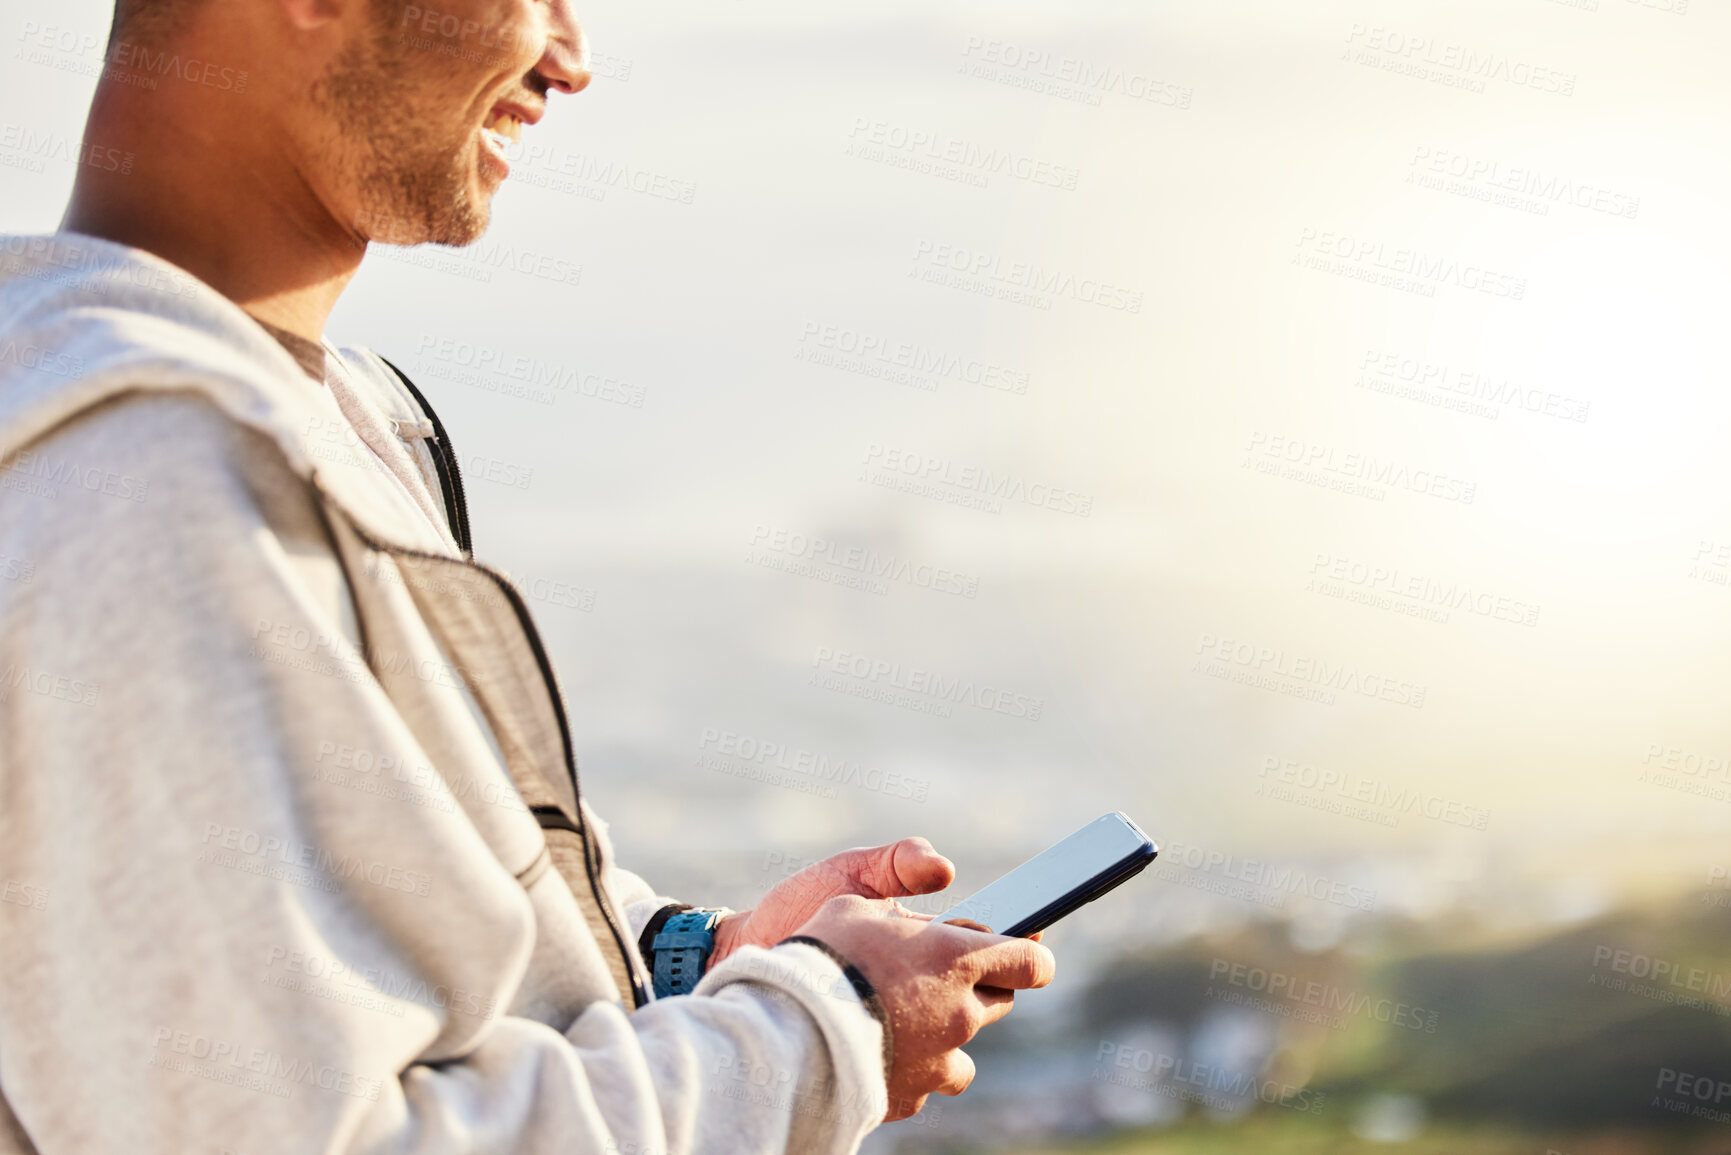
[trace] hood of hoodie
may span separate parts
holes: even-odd
[[[73,232],[40,236],[0,236],[0,462],[13,458],[94,406],[131,393],[194,393],[274,443],[289,465],[376,541],[402,549],[454,557],[452,546],[429,527],[406,518],[369,453],[331,446],[331,405],[288,352],[237,305],[186,271],[148,252]],[[422,424],[425,416],[398,402],[391,416]]]

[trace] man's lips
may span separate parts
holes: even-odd
[[[510,171],[506,154],[510,144],[521,140],[523,125],[539,122],[545,108],[538,104],[525,104],[514,101],[501,101],[490,110],[478,132],[483,150],[495,163],[500,170],[501,178]]]
[[[496,108],[490,113],[480,130],[503,149],[506,143],[520,141],[524,120]]]
[[[491,132],[511,141],[520,141],[523,125],[538,123],[544,109],[514,102],[501,102],[492,107],[482,126],[483,132]]]

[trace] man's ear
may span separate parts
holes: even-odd
[[[291,26],[300,31],[315,31],[333,22],[341,20],[347,13],[348,9],[355,6],[357,0],[267,0],[282,11]]]

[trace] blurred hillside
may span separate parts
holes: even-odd
[[[1461,919],[1367,921],[1330,949],[1305,951],[1282,919],[1116,957],[1061,1020],[1007,1023],[984,1034],[973,1050],[981,1072],[976,1087],[960,1100],[939,1102],[931,1120],[886,1128],[875,1150],[903,1153],[1000,1150],[1176,1153],[1227,1150],[1286,1152],[1382,1150],[1565,1153],[1725,1152],[1731,1142],[1731,891],[1709,890],[1666,903],[1617,911],[1542,935],[1519,937]]]

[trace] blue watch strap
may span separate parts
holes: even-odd
[[[651,944],[654,993],[657,998],[689,994],[696,986],[704,974],[707,959],[714,949],[714,929],[726,911],[714,908],[699,908],[670,915]]]

